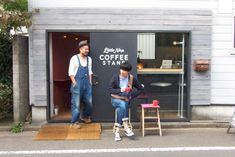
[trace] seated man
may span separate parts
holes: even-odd
[[[121,66],[120,64],[120,70],[119,74],[115,74],[112,78],[109,84],[109,91],[111,95],[111,102],[113,106],[117,111],[117,123],[115,123],[115,141],[120,141],[121,139],[119,132],[119,131],[123,124],[124,127],[125,133],[128,136],[133,136],[134,134],[132,130],[129,125],[128,120],[129,114],[128,110],[130,102],[130,100],[142,93],[143,89],[143,87],[141,83],[135,78],[131,75],[128,73],[131,71],[132,67],[128,62],[124,62]],[[133,87],[137,89],[133,90]]]

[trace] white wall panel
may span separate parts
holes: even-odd
[[[146,1],[140,0],[120,0],[116,1],[112,0],[113,1],[107,0],[98,0],[100,1],[94,0],[29,0],[29,4],[30,8],[62,8],[70,8],[74,7],[89,8],[151,8],[155,7],[160,8],[183,8],[190,9],[188,8],[197,9],[207,9],[212,7],[212,5],[211,0],[144,0]]]
[[[211,79],[215,81],[235,81],[235,73],[214,73],[212,78]]]
[[[212,88],[213,89],[235,89],[235,81],[231,80],[233,81],[226,81],[228,80],[224,81],[218,81],[214,80],[211,82]]]
[[[220,105],[229,104],[235,104],[235,96],[231,97],[212,97],[211,102],[213,104],[222,104]]]
[[[155,33],[139,33],[137,36],[137,49],[138,51],[142,51],[142,54],[140,54],[140,58],[143,59],[155,59]]]

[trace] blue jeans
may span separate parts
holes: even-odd
[[[88,80],[86,79],[82,80],[78,80],[74,87],[72,84],[71,89],[71,108],[72,116],[71,123],[75,123],[79,121],[80,115],[80,100],[84,103],[84,107],[83,114],[84,117],[87,117],[91,116],[92,108],[92,88]]]
[[[129,102],[128,101],[120,100],[122,99],[111,98],[111,102],[113,107],[116,109],[117,109],[117,122],[119,127],[121,127],[122,123],[123,123],[123,119],[128,119],[129,115],[129,111],[128,110],[129,106]]]

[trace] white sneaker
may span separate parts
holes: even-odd
[[[231,124],[232,127],[235,127],[235,121],[232,121]]]
[[[126,136],[128,136],[129,137],[134,135],[134,133],[130,128],[126,128],[125,131]]]
[[[120,141],[121,139],[120,134],[119,133],[115,133],[115,141]]]

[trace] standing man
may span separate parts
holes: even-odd
[[[130,100],[131,100],[143,92],[144,89],[142,85],[134,76],[128,73],[131,71],[132,67],[128,62],[124,62],[124,63],[120,65],[120,69],[119,73],[114,75],[111,80],[109,86],[109,91],[111,95],[111,101],[112,105],[117,111],[117,123],[114,124],[115,128],[114,132],[115,134],[115,141],[120,141],[121,139],[119,131],[122,126],[124,127],[125,133],[128,136],[133,136],[134,134],[128,120],[129,115],[128,108],[129,110]]]
[[[83,116],[81,120],[82,120],[86,123],[91,123],[92,103],[92,87],[91,82],[92,74],[92,59],[88,56],[89,52],[89,46],[86,40],[82,41],[80,41],[78,45],[79,53],[73,56],[70,60],[69,69],[68,73],[72,83],[71,86],[71,112],[72,116],[71,123],[71,127],[78,129],[81,128],[80,123],[79,125],[80,113],[80,101],[84,103],[83,112]]]

